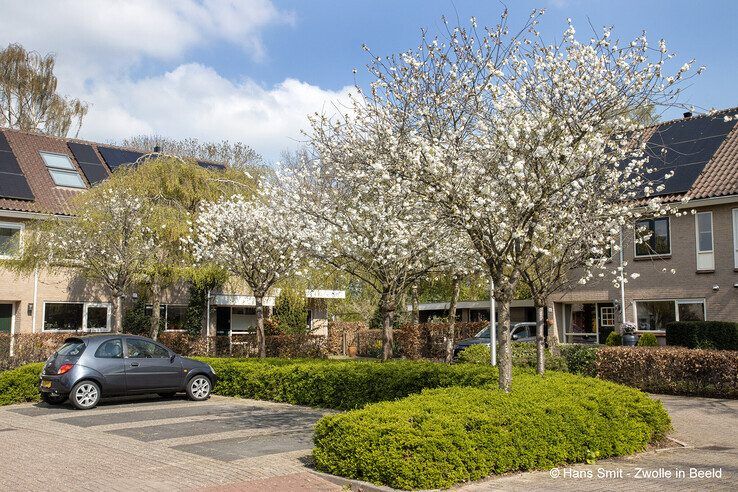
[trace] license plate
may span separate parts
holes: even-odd
[[[41,382],[41,386],[44,388],[51,388],[52,384],[52,382],[48,380],[44,380]]]

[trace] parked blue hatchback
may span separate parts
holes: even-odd
[[[68,400],[78,409],[92,409],[99,403],[101,397],[143,394],[158,394],[162,396],[172,396],[179,392],[186,392],[190,399],[200,401],[209,398],[217,377],[211,366],[205,363],[178,355],[163,345],[151,339],[139,336],[114,334],[66,338],[64,345],[48,359],[40,376],[39,390],[42,398],[47,404],[58,405]]]

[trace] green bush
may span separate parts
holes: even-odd
[[[643,348],[635,349],[628,347],[606,347],[597,352],[596,368],[598,377],[654,393],[725,398],[738,398],[738,351],[692,349],[676,347]]]
[[[709,348],[721,350],[738,350],[738,323],[730,322],[708,321],[685,321],[683,322],[673,322],[666,325],[666,344],[673,346],[681,346],[691,348]]]
[[[39,380],[39,376],[43,368],[44,363],[33,363],[9,370],[0,372],[0,406],[33,401],[39,401],[40,397],[38,389]]]
[[[596,367],[595,363],[596,357],[599,347],[595,345],[567,344],[562,344],[560,347],[561,354],[564,358],[569,372],[582,375],[596,377]]]
[[[323,418],[316,424],[314,455],[317,467],[321,471],[403,489],[445,488],[460,482],[480,479],[491,474],[546,468],[574,462],[583,462],[595,455],[603,458],[637,452],[664,436],[670,427],[669,417],[659,402],[638,391],[603,381],[561,373],[551,373],[543,379],[527,373],[516,375],[511,394],[506,394],[497,389],[460,387],[428,390],[401,400],[370,405],[362,409]]]
[[[359,408],[369,403],[399,399],[427,388],[455,386],[478,386],[497,382],[497,369],[492,367],[463,364],[450,365],[423,361],[358,362],[354,361],[291,359],[202,359],[212,365],[219,377],[213,392],[221,395],[284,402],[295,404],[344,410]]]
[[[622,335],[616,331],[612,331],[608,336],[605,342],[606,347],[607,346],[622,346]]]
[[[513,365],[517,367],[534,368],[537,366],[537,358],[536,345],[531,343],[517,342],[512,342]],[[490,365],[490,354],[489,345],[485,344],[479,344],[470,346],[459,353],[457,361],[461,363],[484,365]],[[550,370],[567,371],[566,361],[563,357],[553,355],[550,350],[545,349],[545,366],[546,370]]]
[[[643,333],[639,338],[637,342],[637,346],[644,347],[656,347],[660,346],[660,345],[655,335],[651,333]]]

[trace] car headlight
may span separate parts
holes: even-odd
[[[212,374],[215,374],[215,371],[212,366],[208,364],[208,366]]]

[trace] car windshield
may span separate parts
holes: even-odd
[[[475,336],[475,338],[490,338],[490,333],[489,324],[487,327],[478,332]]]
[[[85,348],[85,343],[79,340],[73,341],[68,341],[57,351],[57,355],[66,356],[77,357],[81,355]]]

